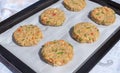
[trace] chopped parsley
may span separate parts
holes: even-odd
[[[65,52],[57,52],[57,54],[63,54]]]

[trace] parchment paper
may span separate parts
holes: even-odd
[[[118,28],[119,28],[120,24],[120,15],[119,17],[116,13],[116,19],[115,23],[109,26],[105,26],[99,25],[95,23],[89,18],[88,19],[89,12],[95,8],[96,7],[101,6],[97,4],[88,0],[85,1],[87,1],[87,5],[83,10],[79,12],[75,12],[69,11],[62,5],[63,0],[62,0],[58,2],[47,8],[59,8],[65,12],[66,16],[66,20],[63,25],[64,26],[57,27],[45,26],[40,23],[39,22],[39,16],[45,9],[44,10],[37,13],[27,19],[16,25],[12,28],[8,30],[0,35],[0,44],[8,50],[27,65],[38,73],[71,73],[75,71],[78,67],[82,66],[87,59],[99,49],[100,45],[104,43],[113,32]],[[40,57],[39,53],[41,48],[43,44],[49,41],[57,40],[61,39],[62,39],[67,41],[73,45],[74,49],[74,56],[72,61],[71,61],[67,64],[63,66],[58,67],[54,67],[44,62]],[[37,45],[30,47],[23,47],[19,46],[12,40],[12,36],[14,32],[18,27],[22,25],[26,25],[27,24],[33,24],[38,25],[41,29],[43,33],[44,37],[42,41]],[[97,26],[100,31],[100,36],[98,40],[96,42],[89,44],[84,43],[84,44],[79,43],[72,39],[70,35],[70,29],[76,24],[80,22],[90,22]]]
[[[120,0],[111,0],[113,1],[120,4]]]

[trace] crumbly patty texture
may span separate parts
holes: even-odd
[[[109,25],[114,23],[116,18],[114,10],[111,9],[111,8],[104,6],[102,7],[98,7],[91,11],[90,15],[92,20],[99,24],[104,25]]]
[[[74,52],[73,54],[73,49],[72,45],[67,42],[63,40],[57,40],[48,42],[46,44],[45,43],[41,51],[41,53],[45,61],[54,66],[61,66],[67,64],[71,59],[72,61],[73,56]]]
[[[64,22],[66,18],[65,15],[65,13],[61,10],[57,8],[50,8],[46,10],[41,14],[40,19],[40,20],[44,25],[55,26],[61,26]]]
[[[65,7],[69,10],[74,11],[79,11],[83,9],[84,7],[85,9],[86,4],[85,0],[64,0],[64,2],[63,2]]]
[[[90,43],[94,42],[98,39],[99,35],[99,31],[96,26],[90,23],[86,22],[81,22],[83,23],[79,23],[74,26],[72,32],[72,37],[77,41],[81,43]]]
[[[38,44],[38,43],[43,37],[42,33],[40,29],[41,28],[39,28],[35,25],[23,25],[25,26],[21,26],[15,31],[13,35],[14,39],[16,42],[18,44],[22,46],[32,46]]]

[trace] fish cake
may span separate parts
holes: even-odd
[[[32,46],[38,44],[38,43],[43,37],[42,33],[39,27],[35,25],[25,25],[21,26],[18,28],[17,29],[14,33],[13,36],[14,39],[17,44],[21,46]]]
[[[104,6],[102,7],[98,7],[91,11],[90,16],[93,21],[99,24],[104,25],[110,25],[114,23],[116,19],[115,13],[114,10],[111,9],[111,8]]]
[[[86,4],[85,0],[64,0],[63,3],[65,7],[69,10],[74,11],[81,11],[84,7],[85,9]]]
[[[50,8],[46,10],[40,15],[40,20],[42,24],[50,26],[61,26],[64,22],[66,18],[65,13],[61,10],[58,8]]]
[[[44,60],[50,64],[54,66],[62,66],[66,64],[71,60],[72,60],[74,54],[73,47],[72,45],[67,42],[63,40],[54,40],[56,41],[52,41],[45,43],[43,47],[42,46],[41,54]]]
[[[94,25],[90,23],[86,22],[81,22],[83,23],[79,23],[74,26],[72,32],[72,37],[77,41],[81,43],[90,43],[94,42],[98,39],[99,35],[99,31],[97,27]]]

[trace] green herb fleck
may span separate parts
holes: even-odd
[[[103,10],[101,13],[104,14]]]
[[[78,30],[77,33],[80,33],[80,30]]]
[[[58,50],[53,48],[52,51],[54,52],[58,52],[56,51]]]
[[[85,28],[90,29],[92,27],[87,27]]]
[[[22,39],[23,42],[25,39]]]
[[[57,52],[57,54],[63,54],[65,52]]]
[[[84,34],[85,37],[87,37],[87,34]]]
[[[68,44],[72,47],[74,47],[70,44]]]
[[[101,13],[98,13],[95,15],[99,15]]]
[[[79,41],[82,41],[84,39],[80,38],[79,37]]]
[[[48,24],[51,22],[49,21],[45,22]]]
[[[56,41],[55,39],[53,42],[54,44],[58,42]]]
[[[90,36],[89,39],[90,40],[91,40]]]
[[[104,25],[105,20],[103,20],[102,22]]]

